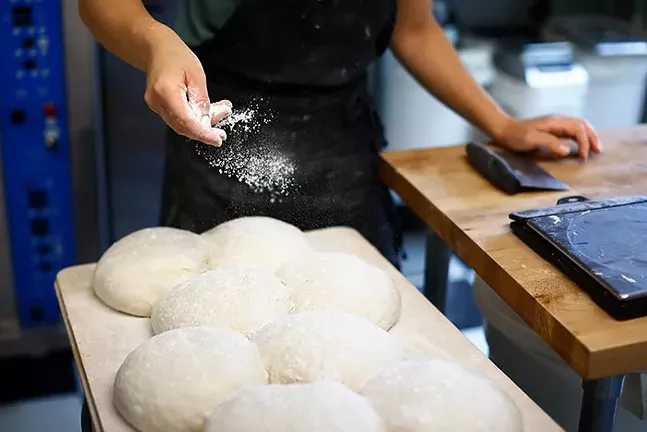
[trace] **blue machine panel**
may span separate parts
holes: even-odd
[[[0,171],[3,175],[16,299],[20,323],[23,328],[59,323],[60,317],[53,283],[57,271],[76,262],[71,175],[71,164],[67,117],[61,4],[60,0],[5,0],[0,2],[0,146],[2,157],[2,166]]]

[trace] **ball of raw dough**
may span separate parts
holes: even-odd
[[[312,384],[266,385],[244,390],[217,406],[208,418],[204,432],[379,432],[384,431],[381,421],[368,401],[341,384],[333,382],[320,382]]]
[[[150,316],[152,305],[174,285],[208,269],[209,245],[200,235],[179,229],[164,227],[155,227],[137,231],[117,241],[103,255],[95,268],[93,287],[97,296],[110,307],[129,314],[140,316]]]
[[[287,261],[303,254],[310,253],[312,250],[304,233],[294,226],[276,219],[265,217],[243,217],[221,224],[201,235],[209,242],[211,247],[210,264],[212,268],[235,266],[249,266],[265,268],[274,272],[282,264]]]
[[[305,256],[301,256],[282,265],[275,274],[285,282],[292,293],[294,313],[315,310],[335,310],[363,317],[386,330],[390,329],[400,317],[401,305],[400,293],[391,279],[384,271],[369,264],[354,255],[343,253],[333,253],[318,252]]]
[[[285,316],[290,312],[291,304],[289,289],[271,272],[262,268],[239,267],[230,267],[209,271],[194,277],[174,287],[154,305],[151,317],[151,325],[155,334],[181,327],[217,327],[235,330],[247,335],[255,332],[268,323]]]
[[[523,430],[521,416],[514,402],[492,382],[469,371],[458,364],[436,359],[408,361],[386,369],[368,382],[361,394],[370,400],[376,410],[386,423],[388,431],[429,432],[519,432]]]
[[[217,404],[241,389],[267,383],[267,374],[256,346],[241,334],[230,330],[210,328],[181,328],[158,335],[145,342],[129,354],[118,371],[115,379],[113,397],[116,408],[131,425],[144,432],[190,432],[203,430],[205,418]]]
[[[403,349],[394,337],[379,327],[360,317],[334,311],[312,311],[288,316],[267,325],[252,337],[252,341],[257,343],[267,369],[271,383],[282,384],[323,381],[328,380],[340,382],[357,392],[373,376],[385,367],[397,364],[403,359]]]

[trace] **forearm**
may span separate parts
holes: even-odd
[[[463,64],[458,54],[445,35],[441,27],[434,22],[421,28],[401,29],[394,34],[391,46],[394,53],[403,65],[429,92],[492,138],[496,138],[505,127],[510,118],[491,98],[472,77]]]
[[[79,12],[83,21],[97,39],[107,50],[128,63],[141,70],[146,70],[148,63],[150,51],[156,40],[173,33],[172,30],[155,20],[146,10],[141,0],[79,0]]]

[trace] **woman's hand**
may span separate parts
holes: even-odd
[[[201,64],[195,55],[171,29],[154,42],[147,68],[147,86],[145,94],[145,100],[151,110],[158,114],[178,134],[215,146],[220,146],[226,138],[226,133],[221,129],[211,127],[230,115],[232,106],[228,100],[211,104],[207,93],[206,78]]]
[[[546,116],[527,120],[509,119],[494,138],[498,144],[511,150],[522,152],[544,149],[559,157],[567,157],[571,151],[569,146],[560,139],[571,139],[578,143],[580,158],[586,160],[589,156],[589,152],[600,153],[601,147],[598,136],[588,122],[579,118],[556,116]]]

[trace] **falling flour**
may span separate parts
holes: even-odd
[[[282,196],[286,196],[296,187],[294,176],[296,167],[293,161],[273,145],[263,133],[262,126],[269,124],[272,120],[272,113],[263,111],[263,115],[259,114],[258,104],[236,111],[216,125],[227,132],[228,138],[220,148],[198,146],[198,151],[208,162],[212,168],[217,169],[219,173],[238,180],[248,186],[256,193],[270,193],[272,203]]]
[[[232,128],[239,123],[241,123],[242,127],[246,132],[253,131],[257,131],[259,127],[261,122],[259,121],[254,122],[257,113],[254,109],[248,108],[243,110],[234,112],[230,115],[218,123],[217,127],[223,128],[227,127]],[[263,123],[267,124],[269,120],[264,118]]]

